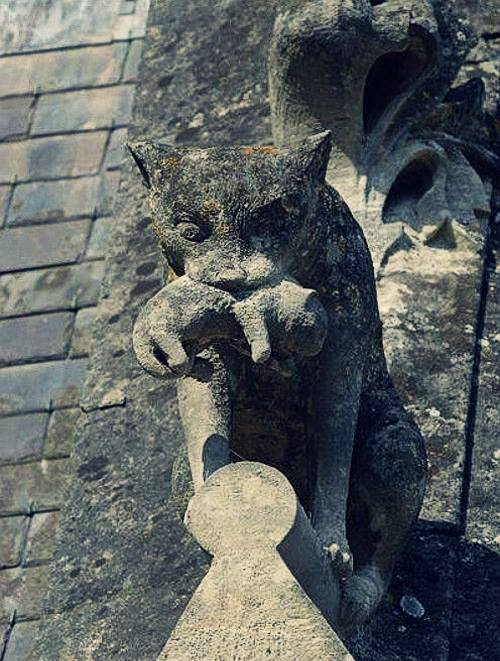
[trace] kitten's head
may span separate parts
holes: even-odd
[[[280,279],[293,259],[294,247],[306,238],[308,222],[315,209],[318,192],[324,182],[331,146],[330,132],[325,132],[309,138],[297,147],[287,150],[265,147],[178,148],[158,143],[146,142],[131,145],[130,150],[149,189],[154,228],[163,251],[177,275],[186,273],[193,279],[229,290],[252,289]]]

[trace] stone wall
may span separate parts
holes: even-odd
[[[179,517],[176,484],[172,491],[170,477],[182,475],[177,458],[182,442],[173,386],[153,380],[138,369],[131,347],[131,328],[139,309],[163,281],[163,265],[150,231],[148,212],[137,175],[128,170],[122,185],[105,292],[100,304],[98,327],[101,340],[92,354],[83,403],[86,412],[80,425],[74,450],[75,472],[64,513],[46,618],[38,643],[36,659],[108,659],[116,655],[136,659],[153,659],[160,652],[189,598],[207,569],[207,560],[186,533]],[[473,283],[470,303],[473,334],[466,342],[471,358],[465,380],[459,384],[464,414],[461,430],[451,434],[457,459],[448,463],[453,469],[453,494],[435,509],[427,500],[429,516],[419,524],[396,571],[391,589],[373,624],[352,645],[358,659],[486,659],[494,656],[496,613],[488,607],[498,602],[498,560],[491,537],[475,532],[475,516],[466,516],[476,506],[487,520],[493,504],[485,496],[485,487],[492,493],[491,450],[493,404],[483,407],[477,422],[472,412],[475,396],[491,402],[496,380],[485,371],[478,377],[486,289],[484,282],[480,292]],[[134,119],[134,138],[156,138],[177,144],[266,143],[271,140],[266,90],[265,57],[274,15],[271,3],[206,3],[156,0],[153,5]],[[424,616],[415,616],[414,598],[424,606]],[[477,268],[489,274],[492,255]],[[450,327],[459,320],[451,314]],[[438,356],[444,347],[432,347]]]
[[[19,661],[30,656],[48,580],[63,491],[66,484],[75,424],[80,414],[79,394],[88,361],[91,331],[104,268],[104,249],[113,220],[112,213],[123,154],[122,146],[129,121],[148,5],[146,0],[51,1],[11,0],[0,5],[0,477],[0,658],[4,661]]]
[[[5,607],[1,624],[8,640],[4,659],[63,660],[126,658],[148,661],[160,652],[193,591],[206,572],[207,559],[185,531],[178,514],[177,490],[171,490],[170,474],[183,475],[176,460],[182,443],[173,386],[160,383],[138,370],[131,346],[131,327],[139,309],[163,282],[163,265],[152,236],[140,181],[129,167],[122,181],[110,245],[107,273],[97,315],[97,342],[92,350],[83,397],[67,401],[67,376],[57,376],[54,387],[47,374],[84,362],[89,340],[74,333],[65,348],[41,357],[15,357],[3,368],[9,388],[16,369],[21,379],[6,401],[23,402],[7,415],[7,461],[21,465],[0,468],[0,503],[15,501],[3,519],[9,569],[0,572]],[[453,455],[444,446],[446,464],[454,472],[450,488],[441,480],[441,500],[427,501],[426,515],[415,532],[396,571],[391,589],[373,624],[352,646],[359,660],[495,659],[499,576],[496,472],[498,460],[495,431],[498,427],[498,295],[495,234],[499,225],[494,216],[481,258],[476,256],[481,281],[468,287],[467,308],[473,323],[464,329],[459,310],[450,315],[450,343],[457,338],[466,345],[468,360],[461,388],[461,424],[459,432],[447,427]],[[74,119],[54,120],[60,81],[73,70],[84,77],[82,87],[121,87],[129,34],[120,27],[134,17],[132,2],[89,3],[88,29],[78,29],[78,48],[71,47],[82,14],[61,11],[66,2],[44,3],[43,14],[37,14],[32,1],[14,3],[31,20],[7,30],[8,72],[0,76],[10,88],[32,78],[29,67],[14,67],[18,58],[35,58],[39,85],[51,85],[53,100],[43,102],[37,130],[50,132],[0,145],[0,149],[15,150],[18,184],[10,184],[11,170],[0,190],[9,207],[4,230],[38,231],[57,224],[57,254],[68,249],[59,230],[90,220],[97,229],[96,193],[91,185],[108,172],[107,166],[94,173],[107,153],[116,153],[112,139],[123,140],[123,130],[110,124],[127,102],[122,95],[93,99],[89,119],[83,117],[82,103],[64,96],[64,106]],[[158,138],[175,144],[264,143],[271,141],[265,63],[275,4],[259,0],[251,3],[154,0],[134,115],[133,138]],[[16,283],[5,306],[9,325],[53,316],[63,330],[49,333],[52,346],[65,345],[63,315],[93,316],[101,273],[84,275],[103,264],[88,255],[88,243],[80,261],[70,265],[72,252],[60,266],[37,262],[0,277]],[[499,59],[495,23],[496,2],[459,1],[483,36],[461,76],[480,71],[490,77],[488,104],[493,109]],[[30,648],[48,581],[48,550],[61,497],[54,504],[58,466],[66,467],[72,424],[80,403],[84,410],[78,424],[72,468],[42,622],[35,652]],[[18,221],[9,219],[16,193],[21,197],[29,172],[38,175],[47,168],[37,188],[43,200],[50,185],[50,205],[36,212],[36,196],[25,194]],[[431,379],[443,404],[436,408],[438,415],[446,411],[446,394],[436,376]],[[19,355],[42,342],[27,340],[14,344]],[[58,189],[59,178],[71,173],[71,189]],[[99,49],[108,48],[105,70],[99,69]],[[139,56],[133,31],[127,58]],[[424,605],[424,615],[416,618],[412,598]],[[45,165],[37,145],[51,146]],[[26,96],[23,86],[6,105]],[[90,149],[79,149],[82,139],[93,141]],[[36,605],[34,614],[25,613],[23,604]],[[65,137],[50,135],[64,124]],[[16,110],[14,125],[22,124],[22,112]],[[35,54],[13,54],[34,49],[49,49]],[[432,347],[434,357],[450,348]],[[441,432],[432,439],[438,452]],[[67,54],[64,68],[55,58]],[[56,35],[64,49],[53,48]],[[37,361],[25,368],[16,362]],[[431,430],[436,410],[428,415]],[[18,432],[8,425],[27,425]],[[15,325],[9,333],[22,337]],[[435,373],[447,373],[445,363]]]

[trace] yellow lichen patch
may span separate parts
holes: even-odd
[[[178,167],[181,161],[181,158],[176,156],[170,156],[172,157],[167,157],[162,159],[161,161],[162,165],[166,168],[172,169],[173,168]]]
[[[227,222],[219,222],[221,223],[216,223],[214,227],[214,234],[218,236],[224,236],[230,233],[231,231],[231,224]]]
[[[201,210],[202,214],[217,215],[222,209],[222,205],[218,201],[213,198],[208,198],[202,202],[201,206]]]
[[[241,150],[243,154],[248,155],[254,155],[252,154],[260,153],[275,156],[280,152],[276,147],[270,145],[264,146],[245,147]]]
[[[160,224],[154,220],[151,224],[152,229],[155,235],[160,242],[162,242],[161,241],[163,237],[163,233]]]

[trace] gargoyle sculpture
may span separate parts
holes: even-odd
[[[395,561],[406,534],[419,513],[425,484],[426,462],[423,439],[401,402],[386,369],[371,258],[361,230],[338,193],[325,182],[332,136],[327,132],[310,137],[291,148],[258,147],[182,148],[147,142],[130,146],[148,189],[154,229],[175,278],[149,301],[134,326],[134,345],[140,365],[157,377],[178,377],[179,405],[195,491],[213,472],[234,460],[243,459],[274,465],[291,481],[338,575],[344,577],[341,617],[345,629],[369,619],[388,586]]]

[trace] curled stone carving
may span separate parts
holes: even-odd
[[[479,78],[453,88],[452,84],[474,40],[469,28],[456,17],[450,3],[434,0],[369,2],[365,0],[311,0],[304,2],[281,0],[269,54],[269,80],[274,139],[278,145],[292,144],[310,134],[327,129],[332,131],[334,145],[327,178],[342,195],[363,227],[377,268],[405,225],[419,230],[425,225],[453,221],[468,226],[488,219],[491,187],[489,182],[500,164],[493,148],[496,139],[493,121],[483,112],[484,86]]]
[[[387,588],[397,554],[420,509],[425,482],[425,453],[421,434],[403,407],[386,369],[372,263],[362,232],[338,193],[325,182],[332,144],[330,132],[314,135],[289,148],[237,147],[200,149],[145,143],[130,146],[148,189],[154,230],[176,277],[149,301],[134,326],[134,345],[139,361],[149,372],[161,377],[178,376],[178,398],[195,492],[203,491],[205,482],[235,459],[264,462],[280,470],[290,481],[309,515],[320,545],[329,559],[333,579],[343,581],[337,626],[343,632],[369,619]]]

